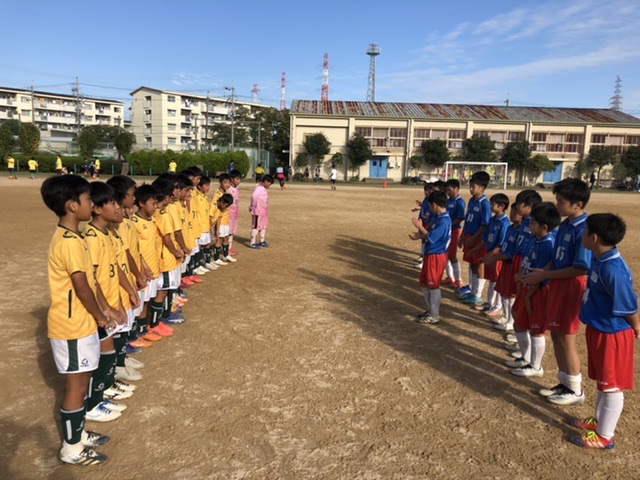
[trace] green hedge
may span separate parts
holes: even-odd
[[[135,175],[157,175],[167,172],[171,159],[175,159],[178,172],[189,167],[196,165],[202,166],[203,170],[211,177],[215,176],[216,172],[227,171],[229,163],[233,160],[235,166],[243,175],[247,174],[250,168],[250,159],[244,151],[219,153],[219,152],[196,153],[188,152],[177,153],[170,150],[163,152],[154,150],[152,151],[141,151],[132,153],[126,158]]]

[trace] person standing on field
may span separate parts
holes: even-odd
[[[330,180],[331,186],[331,190],[334,191],[336,190],[337,170],[335,164],[332,164],[331,167]]]

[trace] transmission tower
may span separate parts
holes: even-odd
[[[610,98],[609,104],[611,109],[618,111],[620,111],[622,107],[622,77],[619,73],[616,78],[614,96]]]
[[[378,45],[373,43],[369,45],[366,53],[370,58],[370,65],[368,81],[367,100],[369,102],[375,102],[376,82],[376,57],[380,55],[381,51]]]
[[[259,92],[260,94],[259,84],[253,84],[253,88],[251,91],[252,95],[252,99],[253,103],[259,103]]]
[[[284,72],[282,73],[281,82],[281,92],[280,105],[280,109],[281,111],[286,109],[286,73]]]
[[[328,53],[324,53],[323,69],[322,82],[321,97],[321,101],[329,101],[329,58]]]

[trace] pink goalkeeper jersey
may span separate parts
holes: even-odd
[[[255,189],[252,195],[250,210],[252,214],[259,217],[263,217],[268,218],[268,193],[266,188],[262,185],[258,185]]]
[[[229,218],[232,220],[238,218],[239,214],[240,195],[240,191],[238,187],[230,186],[226,193],[232,194],[233,200],[232,205],[228,207],[229,213]]]

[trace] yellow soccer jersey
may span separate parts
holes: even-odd
[[[38,164],[35,160],[32,159],[28,161],[28,167],[30,171],[36,171],[39,165]]]
[[[123,235],[127,238],[126,242],[128,245],[129,251],[139,271],[141,269],[139,240],[137,232],[135,225],[130,218],[125,218],[122,224],[124,229]],[[133,286],[137,285],[136,284],[136,279],[132,272],[131,272],[129,277]]]
[[[59,157],[56,159],[55,168],[57,170],[62,170],[63,166],[62,161]]]
[[[160,275],[159,260],[158,253],[160,249],[159,239],[156,225],[154,219],[146,220],[138,215],[133,215],[131,221],[135,227],[138,238],[140,255],[152,271],[155,279]]]
[[[155,211],[154,218],[157,229],[157,234],[159,238],[159,248],[158,252],[159,268],[161,272],[168,272],[174,270],[178,265],[177,259],[174,256],[165,245],[163,241],[164,236],[169,235],[171,241],[175,244],[175,231],[173,216],[164,208]]]
[[[197,211],[198,227],[201,234],[210,232],[209,209],[209,202],[206,195],[200,191],[196,191],[196,193],[193,197],[192,203],[192,207],[196,206],[195,207]]]
[[[219,210],[216,205],[212,203],[210,206],[209,214],[211,225],[211,229],[212,231],[215,226],[217,221],[221,214]]]
[[[48,314],[48,338],[59,340],[76,340],[93,334],[97,329],[97,323],[78,298],[72,284],[71,275],[77,272],[85,272],[90,288],[95,292],[96,284],[91,259],[87,245],[82,236],[63,227],[58,226],[54,234],[49,248],[48,269],[48,276],[51,299],[51,304]]]
[[[185,204],[181,205],[182,210],[182,214],[184,218],[183,231],[185,242],[188,248],[192,249],[196,246],[197,238],[199,238],[199,232],[196,238],[196,231],[194,226],[197,221],[197,213],[192,204],[190,208]]]
[[[84,230],[84,235],[88,245],[92,263],[96,269],[96,279],[101,288],[110,307],[117,309],[120,307],[120,287],[117,273],[118,263],[113,242],[108,233],[104,233],[89,223]]]
[[[126,233],[125,228],[123,223],[121,223],[117,226],[116,233],[110,232],[109,236],[112,242],[116,255],[119,268],[123,271],[126,277],[130,278],[130,270],[126,253],[128,247],[125,238],[122,234]],[[123,306],[125,310],[131,308],[130,298],[128,293],[118,282],[120,290],[119,291]]]

